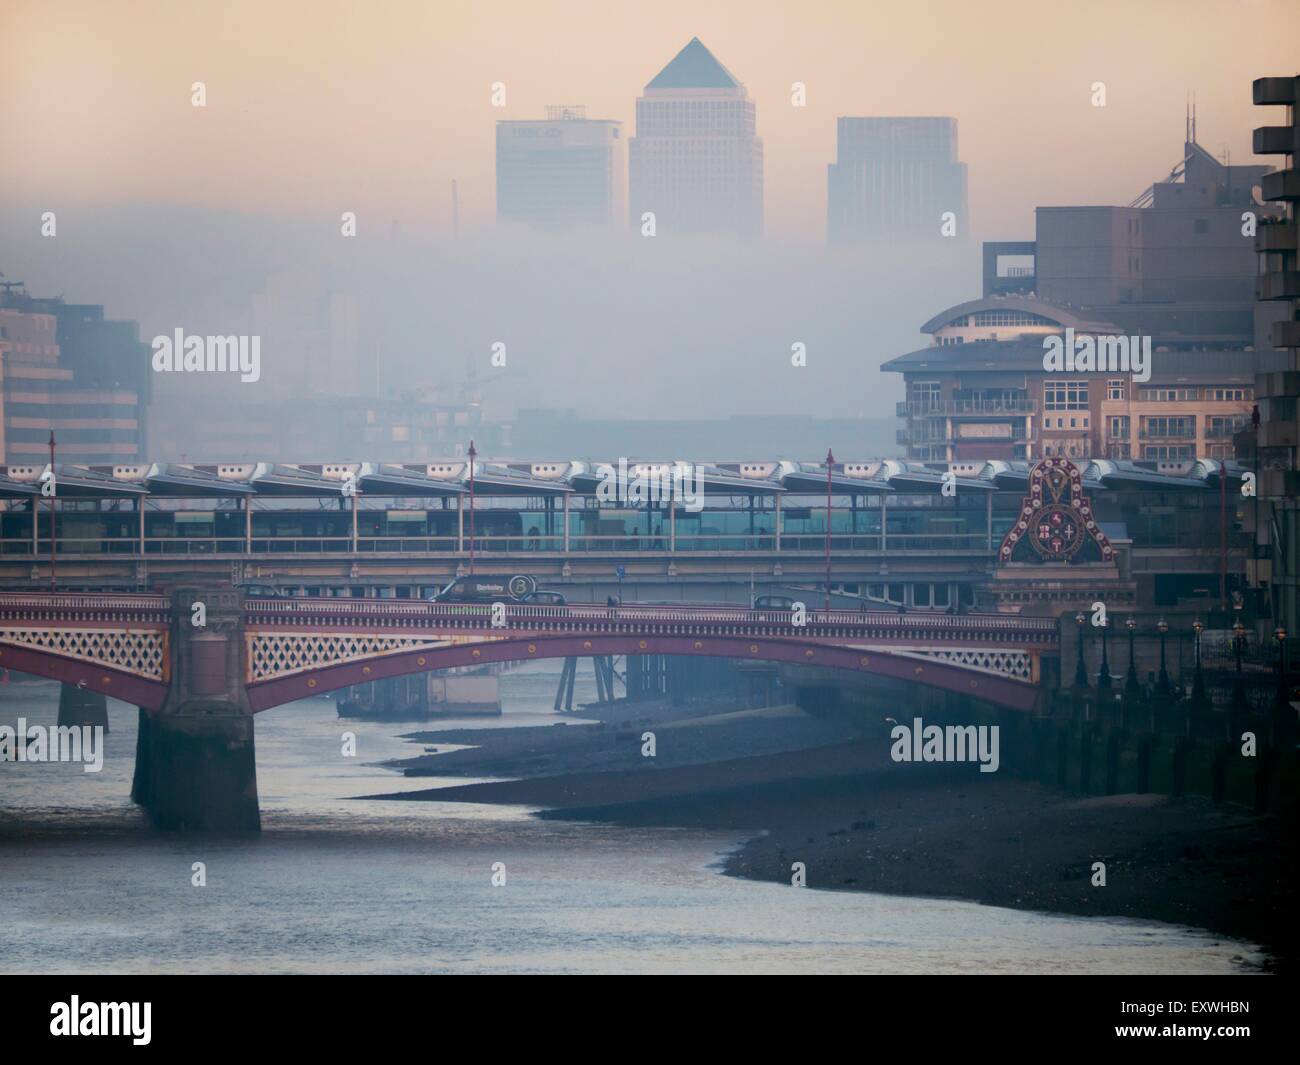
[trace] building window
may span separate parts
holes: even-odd
[[[1043,316],[1027,312],[999,309],[978,311],[953,322],[952,325],[975,326],[1025,326],[1056,327],[1058,323]]]
[[[1130,434],[1130,419],[1128,415],[1112,415],[1107,418],[1107,438],[1113,440],[1119,439],[1127,440]]]
[[[1139,389],[1139,401],[1146,402],[1187,402],[1200,400],[1200,389],[1195,387],[1145,387]]]
[[[1044,410],[1057,411],[1063,410],[1072,411],[1088,409],[1088,381],[1064,381],[1062,382],[1048,382],[1044,384]]]
[[[1109,379],[1107,383],[1108,395],[1108,400],[1124,400],[1126,395],[1125,383],[1123,379]]]
[[[1247,416],[1243,415],[1215,416],[1208,416],[1206,426],[1206,437],[1219,439],[1230,438],[1236,433],[1244,429],[1248,421]]]
[[[912,413],[940,410],[942,405],[940,383],[928,381],[911,382],[911,403]]]
[[[1144,417],[1141,422],[1141,437],[1151,439],[1183,439],[1195,437],[1195,416],[1155,416],[1153,417]]]
[[[1142,453],[1144,459],[1152,460],[1181,461],[1194,459],[1194,447],[1190,445],[1173,445],[1151,446],[1143,446]]]
[[[1242,402],[1253,399],[1253,389],[1242,387],[1216,387],[1207,389],[1207,399],[1214,401]]]

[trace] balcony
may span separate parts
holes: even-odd
[[[1194,443],[1196,438],[1195,428],[1190,426],[1185,428],[1157,429],[1143,428],[1139,430],[1139,440],[1152,441],[1184,443]]]
[[[1294,128],[1287,126],[1266,126],[1253,129],[1253,151],[1255,155],[1276,154],[1290,154],[1297,151],[1296,141],[1297,135]]]
[[[1273,201],[1300,200],[1300,170],[1294,169],[1288,169],[1265,174],[1261,180],[1261,196],[1266,201]]]
[[[936,401],[914,401],[907,404],[907,415],[911,417],[944,416],[1030,415],[1037,412],[1037,402],[1031,399],[1015,400],[966,400],[956,399]]]
[[[1240,425],[1212,425],[1206,428],[1204,437],[1208,440],[1231,440],[1235,435],[1249,427],[1247,422]]]
[[[1297,250],[1297,227],[1295,222],[1283,222],[1279,223],[1263,223],[1256,229],[1255,250],[1261,253],[1277,253]]]
[[[1300,83],[1300,79],[1293,77],[1261,77],[1252,82],[1252,93],[1253,103],[1258,106],[1295,104],[1297,100],[1297,87]]]
[[[1258,291],[1260,301],[1266,301],[1300,298],[1300,272],[1294,271],[1280,271],[1260,275]]]
[[[1272,341],[1274,346],[1280,348],[1293,348],[1300,347],[1300,321],[1277,321],[1272,324]]]

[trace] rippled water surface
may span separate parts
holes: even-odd
[[[135,708],[113,702],[104,771],[86,775],[78,765],[0,763],[0,972],[534,971],[917,972],[1224,972],[1253,970],[1260,955],[1247,945],[1172,926],[1121,920],[1060,917],[940,900],[806,890],[721,876],[716,863],[744,837],[735,833],[537,821],[526,808],[440,803],[356,800],[352,796],[437,786],[437,779],[405,780],[375,763],[419,750],[397,737],[414,725],[338,721],[333,703],[322,697],[258,715],[256,744],[264,830],[259,838],[191,838],[154,833],[129,798],[136,734]],[[550,709],[558,673],[533,671],[503,676],[504,718],[463,724],[497,727],[556,720]],[[54,724],[58,686],[14,684],[0,690],[0,724]],[[358,758],[341,758],[341,733],[357,734]],[[194,862],[206,863],[207,887],[190,886]],[[491,885],[493,863],[505,863],[506,885]]]

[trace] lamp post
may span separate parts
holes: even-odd
[[[57,482],[55,470],[55,451],[56,443],[54,431],[51,427],[48,444],[50,455],[50,518],[50,582],[51,592],[55,592],[57,587],[56,576],[56,545],[57,541],[56,526],[56,508]]]
[[[1102,653],[1102,659],[1099,673],[1098,684],[1099,690],[1108,691],[1112,688],[1112,677],[1109,669],[1107,643],[1108,625],[1109,619],[1107,615],[1101,619]]]
[[[474,461],[477,453],[472,438],[468,449],[469,467],[470,496],[469,515],[469,574],[474,575],[475,533],[474,525],[475,507],[475,468]]]
[[[1128,616],[1125,625],[1128,634],[1129,652],[1129,662],[1126,679],[1125,688],[1126,692],[1134,696],[1140,691],[1135,661],[1135,635],[1137,627],[1137,620],[1132,616]]]
[[[1160,668],[1157,683],[1157,692],[1161,697],[1168,698],[1171,694],[1171,685],[1166,666],[1166,636],[1170,626],[1165,619],[1161,618],[1156,625],[1160,639]]]
[[[1235,669],[1234,684],[1232,696],[1232,709],[1236,712],[1244,712],[1249,709],[1245,692],[1242,665],[1242,659],[1245,647],[1246,637],[1246,629],[1238,616],[1233,627],[1233,648],[1235,659]]]
[[[1194,677],[1192,693],[1192,703],[1198,707],[1203,707],[1207,701],[1202,669],[1201,652],[1201,635],[1204,629],[1204,625],[1198,616],[1193,622],[1194,640]]]
[[[831,520],[832,498],[832,477],[833,465],[835,461],[832,450],[828,448],[826,459],[827,473],[826,519],[825,542],[825,608],[828,612],[831,607]]]
[[[1080,611],[1075,618],[1078,638],[1077,645],[1077,656],[1074,686],[1078,689],[1088,689],[1088,683],[1086,666],[1084,658],[1083,643],[1084,626],[1086,622],[1086,616]]]
[[[1280,715],[1287,710],[1289,702],[1285,677],[1285,641],[1287,637],[1287,630],[1282,626],[1278,626],[1273,633],[1278,644],[1276,705]]]

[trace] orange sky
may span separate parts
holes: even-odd
[[[1291,0],[1125,0],[876,3],[865,0],[495,0],[491,2],[153,1],[0,0],[0,200],[91,205],[154,200],[272,212],[339,214],[343,209],[425,230],[448,226],[451,179],[459,179],[463,226],[490,225],[493,215],[493,121],[538,117],[546,103],[584,103],[590,116],[632,120],[639,90],[691,36],[699,35],[755,97],[765,147],[768,232],[795,240],[822,240],[827,163],[833,160],[835,117],[844,114],[946,114],[960,119],[961,157],[969,164],[973,230],[980,237],[1028,237],[1035,203],[1126,203],[1178,160],[1186,91],[1197,91],[1202,145],[1247,163],[1251,128],[1271,119],[1249,102],[1255,76],[1293,74],[1300,63],[1300,5]],[[190,107],[190,84],[207,83],[208,108]],[[808,107],[790,106],[790,83],[808,85]],[[506,83],[508,108],[490,107],[492,82]],[[1108,106],[1090,106],[1092,82],[1106,82]]]

